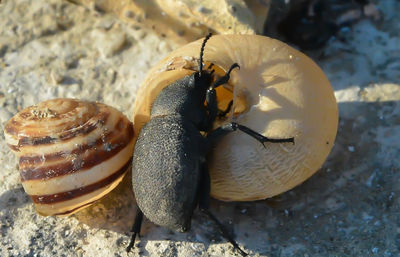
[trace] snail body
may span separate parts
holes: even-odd
[[[115,188],[124,176],[131,163],[133,148],[133,128],[131,122],[119,111],[105,104],[60,98],[46,101],[27,108],[15,115],[6,125],[4,131],[7,144],[17,156],[19,160],[19,170],[23,187],[26,192],[32,199],[39,214],[44,215],[68,215],[88,206]]]
[[[224,137],[215,147],[208,163],[211,177],[211,197],[227,201],[244,201],[265,199],[286,191],[303,182],[321,167],[332,148],[336,134],[338,121],[338,110],[333,91],[327,78],[318,66],[307,56],[279,41],[266,37],[254,35],[216,35],[210,39],[204,52],[205,66],[213,62],[216,75],[223,75],[233,63],[238,63],[241,69],[232,73],[228,85],[217,92],[219,109],[224,110],[229,102],[233,100],[232,110],[225,118],[215,122],[215,127],[234,121],[251,128],[261,134],[270,138],[295,138],[295,145],[266,143],[266,149],[258,142],[239,132],[234,132]],[[197,69],[198,53],[202,40],[198,40],[175,50],[151,69],[138,91],[134,108],[134,130],[139,133],[142,126],[149,121],[151,106],[162,89],[175,81],[193,73]]]

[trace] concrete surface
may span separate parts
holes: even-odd
[[[239,244],[253,256],[400,256],[400,37],[400,2],[393,0],[377,1],[378,8],[384,13],[382,22],[360,21],[350,30],[341,32],[346,42],[333,38],[322,51],[309,53],[327,74],[334,88],[340,111],[340,125],[334,149],[322,169],[302,185],[280,196],[263,201],[239,203],[225,203],[212,200],[212,209],[225,225],[233,231]],[[143,31],[126,25],[106,14],[100,14],[65,1],[3,0],[0,6],[0,130],[3,130],[5,122],[19,110],[43,100],[58,97],[74,97],[105,102],[118,108],[130,117],[136,90],[150,67],[177,46],[149,31]],[[237,255],[206,218],[197,212],[193,219],[192,230],[187,234],[174,233],[145,221],[141,238],[135,250],[128,255],[125,250],[130,235],[129,230],[134,218],[135,206],[128,179],[98,203],[70,217],[42,217],[36,214],[33,205],[22,189],[19,178],[16,159],[4,143],[4,135],[0,132],[0,256],[233,256]]]

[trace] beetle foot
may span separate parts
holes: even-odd
[[[275,143],[292,143],[293,145],[295,144],[294,137],[290,138],[279,139],[275,138],[270,138],[266,137],[247,127],[236,123],[232,121],[231,125],[234,130],[236,130],[238,129],[245,133],[254,138],[258,141],[266,148],[265,144],[266,142]]]
[[[126,249],[127,253],[128,253],[130,252],[132,248],[134,248],[135,241],[137,233],[135,232],[133,232],[130,242],[127,248]]]
[[[222,77],[217,80],[212,86],[212,88],[215,88],[221,85],[225,84],[229,81],[230,77],[230,74],[234,68],[236,68],[240,69],[240,67],[237,63],[233,63],[235,64],[232,64],[227,73]]]
[[[136,217],[131,231],[132,233],[133,231],[130,242],[126,250],[128,253],[130,252],[132,248],[134,248],[135,241],[137,234],[140,238],[140,230],[143,218],[143,213],[138,207],[137,209]]]
[[[243,256],[248,256],[248,254],[240,248],[238,244],[233,238],[223,225],[220,222],[208,209],[209,208],[204,208],[200,207],[200,211],[201,211],[207,215],[217,226],[217,227],[220,231],[221,235],[231,243],[235,250],[236,250]]]

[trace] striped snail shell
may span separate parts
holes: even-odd
[[[264,199],[285,192],[306,180],[321,167],[333,146],[338,126],[338,112],[337,105],[331,85],[321,69],[308,57],[278,40],[256,35],[217,35],[211,37],[205,46],[204,55],[205,68],[211,63],[217,77],[223,75],[233,63],[239,63],[240,69],[233,70],[227,86],[217,88],[219,110],[225,110],[229,102],[233,99],[233,110],[223,119],[215,123],[215,128],[226,122],[235,121],[271,138],[294,138],[296,144],[267,143],[265,148],[257,141],[245,134],[238,131],[226,136],[216,145],[209,163],[211,182],[211,196],[220,200],[233,201],[244,201]],[[174,51],[152,68],[139,89],[134,108],[134,131],[139,133],[142,126],[149,120],[151,105],[160,91],[173,82],[196,71],[201,45],[204,39],[200,39]]]
[[[44,215],[69,215],[89,205],[109,192],[121,181],[130,165],[133,151],[133,129],[132,124],[121,112],[105,104],[69,99],[55,99],[42,102],[21,111],[8,121],[4,131],[7,144],[19,159],[19,170],[23,186],[26,192],[32,199],[39,214]]]

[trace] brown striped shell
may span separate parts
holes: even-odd
[[[9,120],[4,129],[6,141],[9,146],[19,158],[19,170],[23,186],[26,192],[32,199],[39,214],[44,215],[66,215],[71,214],[89,205],[109,192],[121,181],[130,165],[133,151],[133,130],[132,123],[120,112],[114,108],[100,103],[81,101],[73,99],[55,99],[42,102],[36,105],[24,109]]]
[[[241,132],[234,132],[224,137],[213,150],[213,155],[209,162],[211,181],[211,195],[217,199],[229,201],[243,201],[264,199],[285,192],[306,180],[321,167],[333,146],[336,135],[338,122],[338,112],[337,105],[331,85],[321,69],[309,58],[300,52],[277,40],[257,35],[217,35],[211,37],[207,42],[204,53],[205,68],[212,62],[217,75],[223,75],[233,63],[238,63],[241,67],[232,71],[229,83],[217,90],[219,109],[224,110],[231,99],[233,99],[232,112],[223,120],[216,122],[215,126],[225,122],[235,121],[271,138],[287,138],[294,137],[295,145],[288,143],[266,143],[264,148],[260,143]],[[139,133],[141,128],[149,119],[152,103],[163,88],[182,77],[192,74],[196,70],[202,39],[186,45],[174,51],[162,60],[149,71],[137,94],[133,115],[135,133]]]

